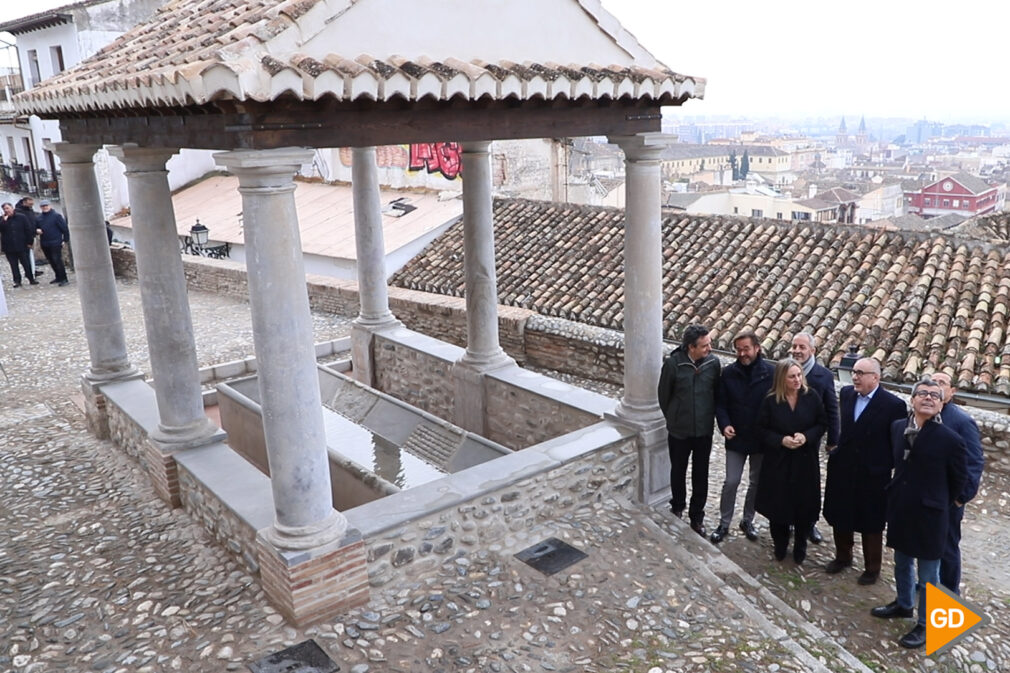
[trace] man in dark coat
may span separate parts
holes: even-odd
[[[834,385],[834,377],[830,370],[816,362],[816,340],[812,334],[804,332],[794,336],[791,343],[791,356],[801,365],[808,386],[820,395],[827,417],[826,448],[829,452],[838,444],[839,424],[838,401]],[[818,545],[824,540],[814,521],[809,533],[809,541]]]
[[[41,246],[50,266],[54,270],[55,277],[51,282],[64,286],[69,283],[63,259],[63,244],[69,241],[69,231],[65,220],[62,215],[52,209],[50,201],[42,200],[40,204],[42,212],[38,217],[36,221]]]
[[[940,415],[943,404],[943,392],[935,380],[927,377],[915,384],[912,393],[912,415],[906,420],[896,421],[891,428],[892,454],[895,466],[893,478],[887,487],[887,546],[894,548],[896,599],[887,605],[873,608],[871,615],[881,618],[912,617],[916,588],[919,594],[916,626],[899,640],[899,644],[910,649],[925,646],[926,604],[926,584],[939,585],[939,568],[947,537],[949,522],[949,509],[963,489],[967,478],[964,443],[956,433],[943,425]]]
[[[858,360],[852,370],[853,385],[843,387],[840,393],[840,433],[837,447],[829,453],[823,512],[826,520],[832,527],[836,551],[835,557],[824,569],[832,575],[853,564],[854,532],[861,532],[864,560],[864,571],[857,581],[861,586],[876,583],[880,573],[886,510],[885,488],[890,480],[893,464],[890,442],[890,428],[893,422],[906,418],[906,405],[902,400],[879,386],[881,370],[878,362],[870,357]]]
[[[15,212],[11,203],[3,203],[2,207],[3,215],[0,221],[0,249],[6,256],[12,271],[14,287],[21,287],[22,278],[19,266],[23,267],[30,284],[34,285],[38,284],[32,271],[29,255],[29,250],[34,237],[34,227],[25,216]]]
[[[984,458],[979,429],[973,418],[954,403],[953,397],[956,392],[949,374],[944,372],[936,372],[932,377],[939,385],[944,394],[945,401],[941,414],[942,423],[959,435],[966,447],[966,458],[967,478],[964,489],[958,496],[950,509],[950,519],[947,539],[940,567],[940,580],[943,585],[955,594],[960,595],[961,557],[959,546],[961,535],[961,524],[964,514],[964,505],[974,498],[977,493],[984,466]]]
[[[720,380],[716,404],[716,418],[718,426],[725,439],[726,459],[726,475],[721,494],[720,509],[720,523],[710,537],[711,542],[718,544],[727,536],[734,512],[735,502],[745,463],[749,461],[749,480],[740,527],[750,541],[758,540],[758,531],[753,521],[762,457],[762,447],[755,426],[757,415],[763,400],[768,394],[773,383],[774,365],[762,358],[761,347],[756,335],[749,331],[737,335],[733,341],[738,360],[724,368]]]
[[[33,274],[36,276],[42,275],[42,271],[37,269],[34,251],[34,243],[37,227],[37,214],[34,208],[34,199],[30,196],[25,196],[16,202],[14,206],[15,212],[24,216],[31,223],[31,238],[28,253]]]
[[[718,358],[711,354],[711,338],[706,327],[699,325],[689,325],[685,330],[681,344],[663,362],[658,389],[658,400],[665,417],[668,434],[668,447],[671,464],[671,511],[680,518],[686,505],[686,476],[688,461],[692,462],[692,491],[689,509],[690,528],[705,537],[704,510],[707,499],[710,455],[713,437],[716,391],[721,371],[721,364]]]

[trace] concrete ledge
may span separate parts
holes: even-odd
[[[148,436],[157,429],[160,421],[155,392],[152,386],[140,378],[125,381],[105,384],[101,389],[108,402],[114,404],[123,413]]]

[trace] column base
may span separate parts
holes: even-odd
[[[156,432],[150,434],[139,458],[158,496],[167,504],[174,508],[181,507],[181,500],[178,467],[174,455],[181,451],[213,443],[224,442],[227,438],[227,434],[208,419],[203,434],[189,438],[185,441],[177,441],[180,437],[176,437],[171,441],[163,441]]]
[[[485,373],[510,366],[515,366],[515,361],[500,350],[500,353],[488,358],[471,358],[467,353],[451,367],[451,375],[454,381],[453,422],[464,429],[482,436],[487,436]]]
[[[135,369],[131,368],[115,376],[106,377],[89,372],[82,375],[81,380],[81,387],[84,398],[85,414],[88,430],[92,434],[99,439],[107,440],[111,436],[105,396],[101,392],[101,386],[107,383],[136,379],[142,379],[143,375]]]
[[[346,535],[347,527],[347,521],[343,514],[336,510],[331,510],[330,514],[322,520],[310,525],[294,527],[282,525],[276,522],[269,528],[263,530],[260,534],[276,548],[291,551],[298,551],[320,547],[334,543]]]
[[[403,327],[403,323],[390,315],[389,318],[375,321],[359,317],[353,321],[351,331],[351,343],[352,373],[355,380],[371,387],[375,387],[376,369],[373,346],[375,334],[392,329],[398,329]]]
[[[271,601],[284,616],[299,628],[330,618],[367,603],[369,599],[369,589],[366,546],[358,530],[349,530],[336,542],[295,551],[277,547],[271,540],[271,528],[259,531],[256,542],[262,586]]]

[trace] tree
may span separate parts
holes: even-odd
[[[749,157],[748,152],[749,151],[745,150],[742,157],[740,169],[740,179],[745,179],[749,171]]]

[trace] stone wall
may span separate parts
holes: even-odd
[[[473,554],[480,550],[514,553],[540,541],[536,524],[559,517],[582,502],[618,495],[634,499],[638,460],[635,438],[627,438],[574,459],[494,491],[486,492],[474,499],[410,521],[384,532],[367,536],[369,582],[372,587],[380,587],[392,581],[407,582],[441,564],[447,557]]]
[[[111,442],[137,461],[147,472],[146,459],[146,449],[148,442],[148,436],[146,430],[132,419],[122,408],[115,404],[106,403],[106,407],[109,423],[109,438]]]
[[[536,394],[525,388],[516,386],[487,375],[485,379],[486,413],[486,438],[515,450],[522,449],[587,426],[602,420],[602,416],[552,398]]]
[[[618,385],[623,385],[623,333],[603,328],[581,324],[563,319],[535,315],[526,320],[524,345],[527,361],[530,365],[568,373]]]
[[[439,356],[429,348],[424,348],[425,343],[433,340],[421,334],[409,335],[418,342],[418,347],[412,346],[409,341],[395,338],[385,334],[376,334],[374,346],[374,357],[377,371],[375,385],[378,390],[445,420],[452,420],[454,412],[455,383],[450,371],[454,361],[461,353],[457,348],[450,349],[450,357]]]

